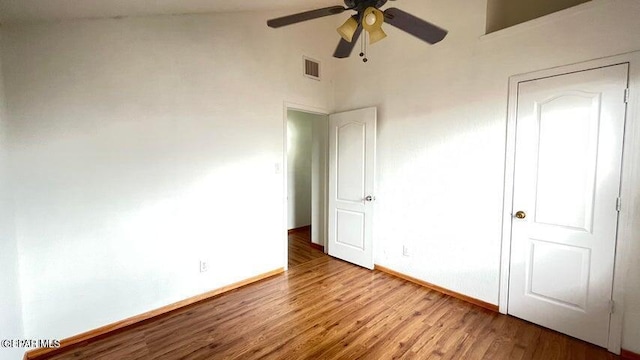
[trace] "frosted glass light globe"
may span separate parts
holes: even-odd
[[[376,15],[374,13],[370,13],[366,16],[365,20],[367,24],[371,26],[375,24],[377,19]]]

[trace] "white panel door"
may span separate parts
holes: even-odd
[[[329,212],[328,254],[366,268],[373,269],[373,249],[372,228],[374,193],[376,130],[377,108],[368,108],[330,115],[329,138]]]
[[[627,86],[628,65],[624,64],[520,83],[518,87],[516,146],[512,230],[511,268],[509,286],[508,313],[524,319],[603,347],[607,345],[608,340],[618,213],[617,205],[620,183],[625,113],[624,92]]]

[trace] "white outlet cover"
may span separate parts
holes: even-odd
[[[200,271],[201,273],[209,271],[208,270],[208,261],[204,260],[201,260],[200,263]]]
[[[409,256],[409,248],[407,246],[403,246],[402,251],[403,256]]]

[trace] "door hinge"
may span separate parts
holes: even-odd
[[[609,310],[610,314],[613,314],[615,311],[615,302],[612,300],[610,300],[609,303]]]
[[[617,197],[616,202],[616,211],[619,212],[622,210],[622,205],[621,198],[619,197]]]
[[[630,89],[626,87],[624,97],[624,102],[627,103],[629,102],[630,93]]]

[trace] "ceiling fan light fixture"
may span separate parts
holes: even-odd
[[[353,17],[349,17],[344,24],[337,28],[337,30],[340,35],[345,41],[352,42],[353,38],[354,35],[358,27],[358,21]]]
[[[364,11],[362,24],[364,29],[369,33],[370,43],[371,45],[383,39],[388,35],[383,31],[382,26],[384,22],[384,16],[383,12],[373,7],[369,7]]]

